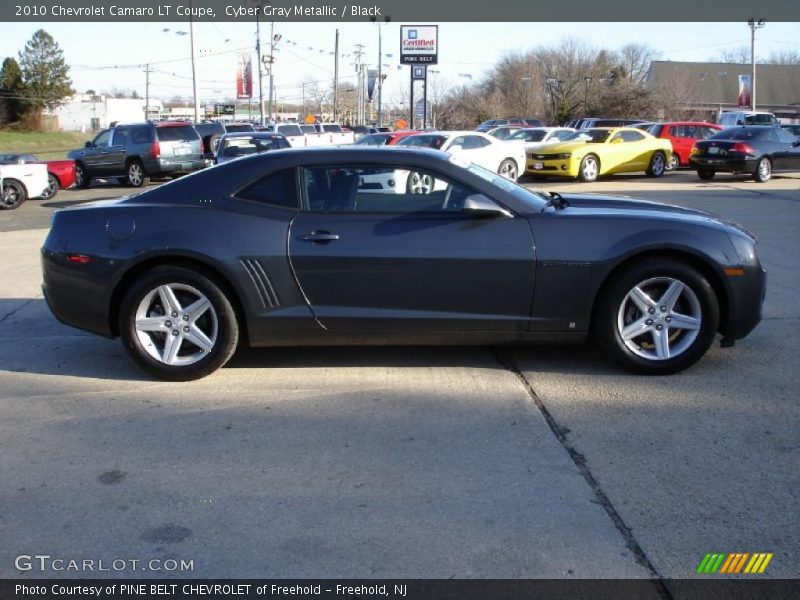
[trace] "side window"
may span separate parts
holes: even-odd
[[[289,168],[272,173],[252,183],[235,194],[235,198],[261,203],[266,205],[295,210],[299,207],[296,182],[294,169]]]
[[[397,166],[348,165],[332,167],[310,167],[303,170],[302,182],[305,209],[312,212],[341,213],[382,213],[401,214],[424,213],[460,213],[466,198],[475,192],[457,181],[425,169]]]
[[[789,130],[781,128],[781,129],[776,130],[778,137],[779,141],[783,143],[787,143],[792,144],[797,141],[797,137],[792,134]]]
[[[561,131],[554,132],[551,138],[552,140],[561,141],[565,140],[566,138],[570,136],[573,132],[569,130],[559,130]]]
[[[111,134],[111,130],[105,130],[100,133],[94,138],[93,143],[96,146],[108,146],[110,140]]]
[[[131,142],[134,144],[145,144],[151,142],[151,130],[146,127],[135,127],[131,129]]]
[[[479,136],[472,135],[468,136],[465,136],[465,140],[464,149],[476,149],[484,147],[490,144],[491,142]]]
[[[128,142],[129,138],[129,130],[126,128],[116,128],[113,132],[112,144],[115,146],[126,146]]]
[[[457,148],[468,149],[469,147],[467,143],[468,136],[458,136],[451,142],[450,148]]]
[[[620,133],[621,139],[625,142],[637,142],[643,140],[644,136],[640,133],[636,131],[624,131]]]

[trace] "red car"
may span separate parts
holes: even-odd
[[[689,157],[692,147],[696,141],[705,139],[723,129],[719,125],[703,122],[685,121],[687,122],[670,122],[653,124],[647,130],[652,136],[670,140],[673,150],[673,156],[666,168],[673,171],[680,166],[689,166]]]
[[[53,198],[60,189],[65,189],[73,186],[76,180],[76,165],[74,160],[58,160],[44,161],[33,155],[29,154],[2,154],[0,157],[0,164],[14,164],[37,163],[45,164],[47,166],[49,185],[45,192],[40,198],[46,200]]]
[[[392,132],[382,132],[365,135],[356,142],[356,145],[380,146],[395,145],[400,140],[406,137],[425,132],[417,130],[399,130]]]

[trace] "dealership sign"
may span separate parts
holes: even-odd
[[[252,74],[251,57],[249,53],[243,53],[238,56],[237,62],[236,83],[237,99],[248,99],[252,98],[252,87],[253,79]]]
[[[438,61],[438,25],[401,25],[400,31],[401,35],[400,60],[400,64],[418,64],[435,65]]]

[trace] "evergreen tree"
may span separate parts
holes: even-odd
[[[0,72],[0,113],[2,122],[14,122],[18,121],[22,113],[24,99],[26,95],[22,72],[16,60],[12,57],[8,57],[3,62]]]
[[[19,53],[19,61],[28,98],[24,106],[36,111],[40,111],[45,108],[52,110],[62,104],[67,96],[72,95],[71,81],[68,75],[69,68],[64,59],[62,50],[50,34],[40,28],[26,44],[24,50]]]

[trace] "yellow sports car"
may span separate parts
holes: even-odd
[[[659,177],[663,175],[672,156],[672,149],[670,140],[653,137],[640,129],[624,128],[596,128],[578,131],[570,138],[560,143],[550,145],[545,149],[528,152],[526,156],[526,173],[538,176],[559,176],[575,178],[587,182],[595,181],[600,175],[616,173],[644,171],[648,176]]]

